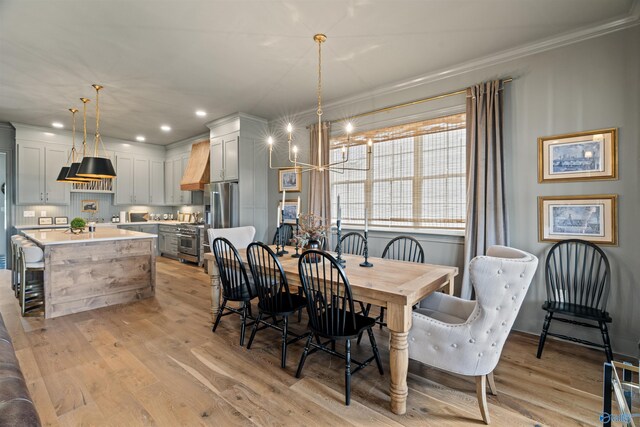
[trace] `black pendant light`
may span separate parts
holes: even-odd
[[[71,159],[71,162],[75,161],[75,156],[76,152],[75,145],[75,127],[76,123],[75,118],[75,114],[79,111],[75,108],[70,108],[69,110],[72,114],[73,119],[72,142],[72,149],[68,158],[67,165]],[[73,182],[67,179],[67,175],[71,166],[63,166],[56,180],[58,182]]]
[[[71,164],[68,169],[66,177],[66,181],[71,182],[86,182],[96,180],[86,177],[82,177],[77,175],[80,165],[80,161],[76,161],[75,154],[73,160]],[[85,98],[79,98],[83,103],[83,157],[86,153],[86,103],[90,101],[89,99]]]
[[[77,171],[77,176],[95,179],[112,178],[116,178],[116,173],[111,161],[107,156],[105,151],[105,156],[103,157],[98,156],[99,147],[102,143],[99,128],[100,115],[99,104],[99,91],[104,87],[100,85],[94,84],[93,86],[96,91],[96,130],[93,156],[86,156],[83,158],[79,168]]]

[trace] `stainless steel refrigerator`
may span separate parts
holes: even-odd
[[[230,228],[239,226],[239,209],[238,186],[238,182],[225,182],[223,183],[212,183],[205,186],[205,213],[209,213],[205,217],[206,224],[213,228]],[[207,205],[209,208],[207,212]]]
[[[208,237],[208,228],[230,228],[239,226],[239,207],[238,186],[238,182],[225,182],[223,183],[213,183],[205,185],[204,194],[205,216],[205,235],[202,244],[202,253],[211,252]],[[207,263],[205,263],[205,271]]]

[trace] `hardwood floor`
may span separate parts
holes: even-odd
[[[17,301],[11,293],[9,272],[3,271],[0,277],[0,310],[11,336],[32,396],[44,425],[163,425],[400,425],[419,426],[483,425],[477,403],[474,379],[450,375],[414,362],[409,366],[407,414],[400,417],[389,412],[389,375],[380,376],[373,365],[352,376],[352,406],[344,407],[343,390],[344,366],[342,360],[318,352],[308,358],[301,380],[294,377],[303,342],[290,346],[286,370],[280,368],[280,344],[278,332],[266,330],[258,332],[251,351],[238,346],[239,320],[237,316],[224,317],[215,335],[211,332],[209,280],[201,269],[158,257],[156,297],[130,304],[94,310],[53,319],[21,318]],[[498,396],[488,396],[492,425],[516,426],[521,425],[598,425],[601,405],[602,352],[552,340],[548,341],[542,361],[535,358],[538,337],[512,332],[495,373]],[[385,369],[388,365],[388,333],[375,329]],[[302,324],[292,322],[291,329],[304,330],[304,317]],[[354,358],[360,353],[358,346],[353,345]]]

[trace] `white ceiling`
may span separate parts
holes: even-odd
[[[144,134],[150,143],[166,144],[205,132],[205,122],[239,111],[270,119],[311,109],[315,102],[317,51],[311,36],[322,31],[329,37],[323,48],[324,98],[329,102],[553,36],[609,21],[629,14],[634,0],[422,0],[282,1],[262,0],[196,1],[0,0],[0,120],[46,126],[57,120],[70,127],[69,107],[81,108],[80,96],[95,99],[91,83],[100,83],[106,87],[101,93],[101,134],[129,140]],[[159,125],[167,123],[174,129],[168,133],[160,132]],[[195,109],[207,110],[207,118],[195,117]],[[92,123],[95,105],[91,102],[89,112]]]

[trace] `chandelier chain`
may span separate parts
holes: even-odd
[[[80,99],[83,103],[83,157],[86,156],[86,143],[87,136],[86,115],[86,105],[90,100],[86,98],[80,98]]]

